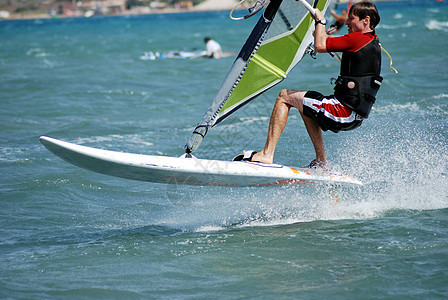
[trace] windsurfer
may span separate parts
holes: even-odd
[[[314,91],[301,91],[290,89],[285,89],[281,91],[277,99],[271,115],[266,143],[263,150],[250,156],[250,160],[266,163],[273,163],[275,149],[281,134],[286,125],[289,112],[292,106],[298,109],[303,119],[306,128],[314,146],[316,157],[307,167],[329,169],[323,142],[322,131],[330,130],[335,132],[351,130],[357,128],[368,115],[373,104],[382,79],[380,75],[381,63],[381,51],[378,39],[374,30],[381,19],[374,4],[370,2],[358,2],[351,7],[345,23],[348,27],[348,34],[340,37],[330,37],[325,30],[326,22],[322,13],[316,9],[315,20],[316,27],[314,37],[315,50],[320,53],[331,52],[343,52],[340,75],[336,83],[334,95],[326,96]]]
[[[207,56],[211,58],[220,59],[222,56],[222,52],[220,44],[214,40],[209,37],[205,37],[204,40],[205,45],[206,43],[207,52]]]
[[[330,27],[328,31],[328,34],[333,34],[339,31],[343,26],[344,25],[347,18],[347,10],[342,8],[341,15],[339,15],[333,10],[331,9],[329,10],[333,17],[334,17],[335,21]]]

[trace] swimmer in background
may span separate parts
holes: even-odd
[[[330,12],[335,19],[335,22],[332,24],[327,32],[327,34],[333,34],[339,31],[345,23],[345,22],[347,18],[347,10],[345,9],[342,10],[341,15],[338,15],[334,10],[330,9]]]
[[[220,59],[222,56],[222,50],[220,44],[215,41],[209,37],[205,37],[204,40],[205,45],[206,43],[207,52],[207,56],[211,58]]]

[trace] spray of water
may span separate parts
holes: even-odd
[[[429,130],[416,127],[411,123],[401,122],[401,125],[386,123],[348,134],[336,147],[343,150],[334,154],[334,159],[345,172],[353,175],[364,182],[364,186],[352,188],[321,185],[293,186],[278,188],[225,188],[219,187],[195,188],[177,187],[175,194],[171,189],[170,198],[176,200],[172,203],[177,207],[166,221],[177,226],[184,226],[187,230],[210,231],[231,227],[260,226],[269,226],[321,220],[362,219],[379,217],[396,210],[426,210],[448,208],[448,155],[446,137]],[[176,205],[185,202],[181,199],[188,199],[188,205]]]

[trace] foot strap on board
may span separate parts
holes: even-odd
[[[236,156],[233,159],[233,161],[252,161],[253,156],[258,152],[251,150],[248,151],[244,151],[244,153]]]

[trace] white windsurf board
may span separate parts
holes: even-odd
[[[317,170],[290,167],[274,164],[267,164],[252,162],[214,160],[180,157],[175,157],[148,155],[128,153],[106,150],[79,145],[44,136],[39,138],[43,145],[55,155],[72,164],[85,169],[112,176],[136,180],[159,183],[211,186],[260,186],[299,185],[317,183],[354,186],[363,184],[358,180],[350,177]]]

